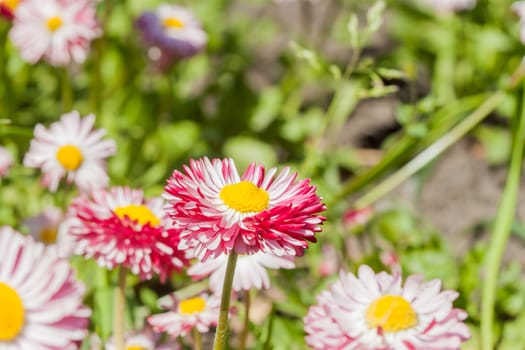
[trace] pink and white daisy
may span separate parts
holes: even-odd
[[[82,303],[84,286],[74,278],[74,272],[67,262],[63,260],[57,260],[55,256],[47,251],[44,244],[34,241],[32,237],[23,235],[6,226],[0,228],[0,254],[2,258],[0,262],[0,348],[4,350],[23,350],[30,349],[53,350],[75,350],[87,334],[87,329],[90,312]]]
[[[199,333],[207,333],[211,327],[216,326],[218,320],[220,308],[220,301],[218,296],[202,294],[202,295],[178,301],[173,298],[173,305],[171,311],[164,313],[151,316],[148,318],[148,322],[156,332],[166,332],[173,337],[183,337],[190,333],[195,327]]]
[[[450,13],[463,10],[471,9],[475,7],[477,0],[423,0],[426,5],[431,7],[435,10],[442,13]]]
[[[314,349],[332,350],[341,349],[400,350],[459,350],[462,342],[470,338],[470,331],[463,321],[468,316],[464,310],[453,308],[452,302],[459,296],[457,292],[449,290],[442,291],[441,281],[436,279],[425,283],[420,276],[409,276],[403,286],[400,274],[391,275],[384,272],[375,274],[370,267],[364,265],[359,268],[357,278],[353,273],[343,274],[329,289],[322,292],[317,299],[318,303],[310,308],[304,320],[307,343]]]
[[[118,264],[128,268],[142,279],[150,279],[156,273],[163,280],[173,272],[181,270],[187,263],[184,253],[177,248],[180,240],[178,232],[171,223],[164,210],[165,203],[161,198],[145,199],[142,190],[136,190],[125,187],[116,187],[109,190],[100,190],[92,192],[91,196],[83,195],[74,200],[67,216],[75,219],[68,223],[70,234],[74,236],[77,242],[76,254],[81,254],[87,258],[93,258],[102,266],[112,269]]]
[[[42,58],[53,66],[65,66],[71,63],[83,63],[89,54],[90,42],[102,33],[96,17],[95,1],[89,0],[24,0],[18,5],[12,27],[9,34],[11,40],[19,50],[23,59],[33,65]]]
[[[285,256],[281,257],[262,252],[258,252],[251,255],[240,255],[237,260],[233,282],[233,289],[238,292],[242,290],[259,289],[265,289],[270,287],[270,281],[268,273],[266,269],[277,269],[282,268],[287,269],[291,269],[295,268],[294,257],[290,256]],[[188,275],[192,276],[197,279],[201,279],[210,276],[209,281],[209,285],[214,294],[221,295],[225,275],[228,257],[227,255],[222,255],[216,258],[212,258],[208,259],[204,262],[198,262],[187,270]]]
[[[127,334],[125,337],[125,350],[177,350],[181,349],[180,345],[173,341],[169,342],[161,342],[159,334],[155,333],[152,329],[148,328],[143,330]],[[114,341],[112,337],[105,343],[104,350],[115,350]],[[98,340],[98,344],[94,344],[91,348],[91,350],[101,350],[102,348]]]
[[[5,148],[1,146],[0,147],[0,178],[1,178],[7,175],[13,164],[13,157],[11,153]]]
[[[195,249],[194,253],[201,261],[234,251],[239,254],[251,254],[261,251],[280,256],[300,256],[308,246],[308,241],[316,242],[315,233],[321,231],[321,224],[325,218],[316,214],[325,210],[325,206],[316,194],[315,186],[311,185],[309,179],[296,181],[297,173],[290,173],[290,168],[284,168],[275,178],[276,168],[266,171],[262,166],[252,163],[241,177],[238,173],[232,159],[203,159],[190,161],[190,166],[184,166],[184,172],[174,171],[165,188],[165,196],[169,204],[167,209],[170,216],[181,231],[181,249]]]
[[[23,222],[29,229],[30,234],[38,241],[42,242],[46,244],[55,244],[57,240],[57,235],[59,226],[63,219],[63,213],[61,209],[54,207],[48,207],[43,211],[39,214],[28,219]]]
[[[95,116],[91,114],[82,119],[77,111],[62,115],[59,121],[52,123],[48,129],[39,123],[34,129],[34,138],[31,142],[29,151],[24,158],[24,166],[41,169],[43,173],[42,182],[51,191],[56,192],[61,179],[65,176],[68,183],[74,182],[81,191],[87,191],[108,186],[109,180],[106,170],[105,159],[116,152],[115,141],[102,139],[106,132],[105,129],[93,129]]]

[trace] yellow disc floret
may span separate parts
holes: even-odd
[[[180,314],[186,315],[190,315],[196,313],[203,312],[206,306],[206,302],[203,298],[199,297],[195,297],[193,298],[188,299],[181,301],[178,305],[178,310]]]
[[[165,18],[162,22],[165,27],[170,28],[175,28],[180,29],[184,28],[185,25],[184,22],[179,19],[175,17],[167,17],[169,18]]]
[[[47,26],[50,31],[53,32],[57,30],[62,26],[63,22],[63,21],[60,17],[56,16],[52,17],[47,20]]]
[[[142,225],[150,224],[150,226],[159,226],[160,222],[159,218],[154,214],[152,212],[148,207],[144,205],[139,205],[133,204],[128,206],[118,207],[113,210],[115,214],[122,219],[125,217],[137,222]]]
[[[224,186],[220,192],[220,197],[224,202],[229,207],[243,213],[261,212],[267,208],[269,204],[269,194],[265,190],[258,187],[251,182],[247,181],[243,181],[238,183]]]
[[[57,235],[57,230],[54,228],[48,227],[44,227],[39,233],[39,237],[42,242],[47,244],[51,244],[56,243]]]
[[[22,301],[17,292],[7,284],[0,282],[0,342],[5,341],[9,341],[15,338],[21,331],[24,325],[24,309]]]
[[[77,146],[71,145],[64,145],[59,148],[56,154],[56,157],[60,164],[66,169],[72,171],[78,169],[82,163],[83,157],[81,150]]]
[[[147,348],[140,346],[136,345],[132,345],[130,346],[126,346],[125,350],[147,350]]]
[[[402,297],[397,295],[384,295],[369,305],[366,311],[366,320],[370,328],[376,328],[381,327],[384,332],[396,332],[411,328],[417,325],[417,315],[409,302]]]

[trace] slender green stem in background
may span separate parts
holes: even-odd
[[[516,114],[516,122],[514,126],[513,145],[508,173],[505,187],[500,204],[492,233],[487,259],[486,274],[482,289],[481,322],[481,344],[483,350],[493,350],[494,338],[493,332],[494,326],[494,313],[496,292],[498,280],[498,274],[503,254],[506,248],[516,210],[517,195],[519,190],[523,158],[523,152],[525,144],[525,90],[524,88],[521,104],[521,112]]]
[[[360,50],[356,49],[352,56],[351,60],[344,71],[343,75],[337,83],[334,95],[326,112],[320,127],[311,146],[307,149],[307,153],[299,172],[306,177],[311,176],[312,171],[314,170],[317,162],[317,156],[322,155],[324,151],[322,143],[325,138],[326,131],[328,130],[333,121],[337,119],[338,106],[342,99],[344,90],[345,92],[345,87],[359,60],[361,54]],[[357,104],[358,100],[356,96],[354,101],[350,105],[350,111],[346,111],[348,114]]]
[[[73,93],[71,80],[67,67],[61,68],[61,82],[60,80],[61,87],[61,91],[62,113],[66,113],[72,110],[73,104]]]
[[[497,92],[488,99],[477,109],[451,130],[396,172],[380,183],[355,202],[355,208],[364,208],[374,203],[428,164],[452,145],[478,124],[492,112],[499,104],[503,97],[503,92]]]
[[[362,189],[371,182],[384,175],[388,170],[411,156],[412,152],[419,147],[424,147],[429,145],[452,127],[463,114],[473,109],[488,98],[486,94],[480,94],[466,97],[455,101],[439,110],[430,117],[429,124],[431,127],[427,137],[421,140],[408,134],[403,135],[399,140],[387,149],[381,161],[369,169],[352,178],[345,183],[341,191],[327,201],[327,206],[330,208],[347,196],[353,194]]]
[[[196,350],[202,350],[202,338],[200,332],[194,327],[192,331],[193,341],[193,349]]]
[[[238,350],[244,350],[246,347],[247,338],[249,333],[249,325],[250,321],[249,317],[250,311],[251,297],[250,290],[246,290],[248,291],[244,291],[244,319],[242,332],[240,336],[240,338]]]
[[[125,297],[127,269],[121,266],[119,267],[117,287],[115,291],[113,323],[113,333],[115,350],[125,350],[125,319],[126,301]]]
[[[228,333],[228,324],[229,308],[230,304],[232,287],[235,270],[237,259],[238,254],[232,251],[229,256],[228,259],[224,281],[221,299],[221,303],[218,324],[216,332],[214,345],[213,350],[221,350],[226,349],[226,340]]]

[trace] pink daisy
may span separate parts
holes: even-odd
[[[0,179],[8,174],[9,171],[13,164],[13,157],[9,151],[5,148],[1,146],[0,147]]]
[[[11,28],[9,35],[13,43],[19,50],[23,59],[32,64],[43,58],[53,66],[63,66],[73,63],[83,63],[87,57],[91,40],[99,36],[101,32],[96,16],[95,2],[91,0],[25,0],[17,6],[12,29]]]
[[[87,329],[90,312],[82,303],[84,286],[74,278],[74,272],[67,262],[63,260],[57,260],[55,256],[47,251],[44,244],[34,241],[32,237],[22,235],[8,226],[0,227],[0,303],[0,348],[4,350],[25,350],[30,349],[53,350],[75,350],[87,334]]]
[[[297,175],[285,167],[276,177],[276,168],[265,171],[264,167],[251,163],[243,175],[239,176],[232,159],[203,159],[190,161],[190,166],[184,166],[184,172],[174,171],[165,189],[165,198],[169,201],[168,212],[181,232],[181,249],[193,248],[196,255],[201,261],[233,251],[240,254],[251,254],[262,251],[280,256],[300,256],[308,246],[308,241],[316,242],[315,233],[321,231],[320,225],[325,218],[318,215],[325,207],[309,179],[296,181]]]
[[[375,274],[370,267],[363,265],[359,269],[357,278],[353,273],[341,274],[340,279],[318,297],[318,304],[311,307],[304,319],[307,343],[315,349],[331,350],[348,349],[395,350],[459,350],[462,343],[471,337],[468,328],[463,322],[467,316],[465,311],[453,308],[452,302],[458,297],[458,292],[447,290],[441,291],[441,281],[436,279],[425,283],[420,276],[413,275],[408,277],[404,285],[399,274],[391,275],[384,272]]]
[[[249,290],[253,288],[260,289],[265,289],[270,287],[270,280],[266,268],[275,269],[283,268],[288,269],[295,268],[294,257],[290,256],[285,256],[281,257],[262,252],[258,252],[251,255],[240,255],[237,260],[233,282],[233,288],[236,292],[243,290]],[[187,274],[197,279],[201,279],[210,276],[209,281],[210,289],[216,294],[220,295],[222,292],[223,283],[226,271],[228,255],[222,255],[216,258],[212,258],[208,259],[204,262],[199,262],[189,268]]]
[[[118,187],[107,190],[100,190],[92,192],[91,197],[84,195],[74,199],[67,217],[74,218],[68,223],[70,234],[74,236],[77,242],[76,254],[81,254],[88,258],[94,257],[100,265],[111,269],[118,265],[122,265],[128,268],[142,279],[150,279],[156,273],[163,280],[173,272],[181,270],[187,263],[183,252],[178,250],[179,238],[178,231],[173,227],[164,210],[164,202],[161,198],[145,199],[142,190],[135,190],[125,187]]]
[[[63,219],[63,214],[61,209],[54,207],[48,207],[43,211],[39,214],[28,219],[23,222],[29,229],[30,234],[38,241],[40,241],[46,244],[55,244],[57,240],[57,236],[59,225]]]
[[[93,129],[95,116],[91,114],[81,119],[79,112],[74,111],[63,115],[59,121],[55,122],[47,129],[39,123],[34,129],[34,138],[31,142],[30,148],[24,159],[24,166],[41,169],[43,173],[42,184],[54,192],[57,190],[60,180],[65,176],[68,183],[74,182],[80,190],[85,191],[108,186],[109,179],[106,173],[106,166],[105,159],[116,152],[116,146],[114,140],[101,140],[107,131],[103,129]]]
[[[166,332],[173,337],[183,337],[190,333],[195,327],[199,333],[205,333],[209,331],[210,327],[216,326],[218,320],[220,308],[220,301],[218,296],[202,294],[202,295],[178,301],[173,298],[173,306],[171,306],[171,311],[164,313],[151,316],[148,318],[148,322],[156,332]]]

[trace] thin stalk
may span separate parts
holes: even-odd
[[[355,208],[364,208],[374,203],[425,166],[456,142],[485,118],[499,105],[503,97],[503,92],[497,92],[489,98],[477,109],[468,116],[451,130],[422,152],[411,160],[404,166],[357,200],[355,203]]]
[[[326,133],[336,116],[337,106],[341,100],[343,91],[345,86],[353,72],[359,60],[361,53],[361,49],[356,49],[352,56],[351,60],[346,67],[342,76],[338,82],[332,99],[318,131],[314,139],[310,148],[307,148],[307,154],[301,166],[300,173],[304,176],[310,176],[317,163],[317,155],[322,155],[324,152],[324,147],[322,143],[325,138]]]
[[[249,325],[250,321],[249,318],[251,302],[251,295],[250,290],[246,290],[248,291],[244,291],[244,312],[245,316],[244,317],[243,328],[242,332],[240,336],[240,340],[238,350],[245,350],[246,346],[247,339],[249,332]]]
[[[192,331],[194,350],[202,350],[202,339],[201,334],[197,329],[195,326]]]
[[[516,115],[516,122],[514,125],[513,146],[511,154],[510,163],[505,187],[497,214],[488,251],[486,276],[482,288],[481,325],[481,344],[483,350],[489,350],[493,349],[494,341],[494,313],[498,275],[503,255],[510,235],[512,223],[515,215],[517,199],[517,195],[519,190],[524,148],[525,144],[525,90],[524,88],[521,103],[521,112]]]
[[[65,113],[71,111],[73,104],[73,93],[72,86],[69,73],[67,67],[61,68],[61,92],[62,112]]]
[[[354,193],[362,189],[371,182],[382,176],[391,168],[411,155],[414,149],[422,146],[424,147],[429,145],[427,139],[432,142],[440,137],[445,132],[449,130],[457,121],[458,117],[474,108],[487,98],[485,94],[466,97],[460,100],[457,100],[444,107],[431,116],[429,124],[433,127],[426,138],[419,143],[417,138],[408,134],[403,135],[395,144],[388,148],[384,156],[379,163],[364,172],[357,175],[345,183],[342,190],[327,202],[327,206],[331,207],[345,197]]]
[[[125,297],[127,269],[121,266],[119,267],[117,287],[115,291],[114,307],[113,324],[113,330],[114,344],[115,350],[125,350],[125,311],[126,307],[125,305],[126,301]]]
[[[226,349],[226,340],[228,333],[228,324],[229,308],[230,304],[232,287],[235,270],[237,259],[238,254],[232,251],[229,255],[227,264],[222,293],[220,311],[213,349],[216,350],[221,350]]]

